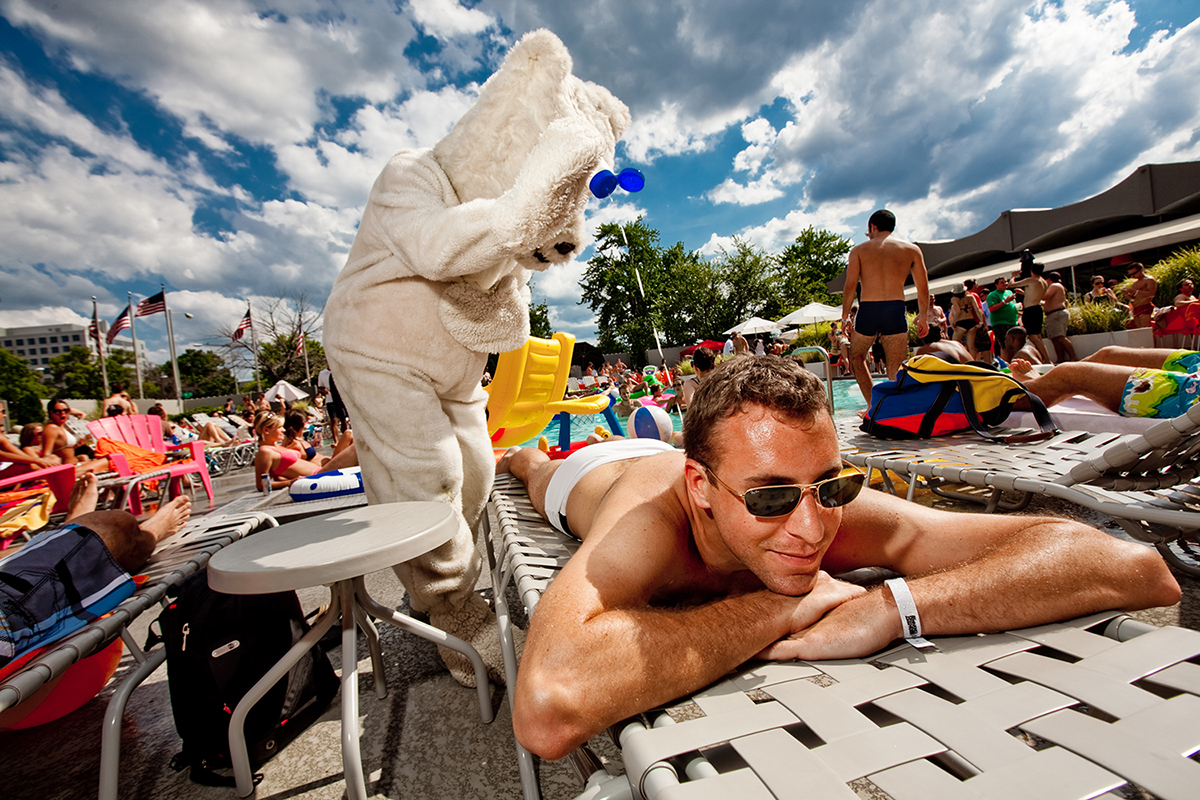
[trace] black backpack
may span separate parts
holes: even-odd
[[[239,701],[309,629],[294,591],[262,595],[227,595],[211,590],[205,569],[182,581],[175,597],[158,617],[167,656],[169,690],[176,728],[184,747],[170,762],[177,771],[191,766],[191,780],[204,785],[234,786],[234,778],[213,774],[212,769],[229,768],[228,723]],[[253,708],[246,718],[245,733],[252,767],[257,770],[324,713],[339,689],[339,681],[324,651],[318,646],[310,650]]]

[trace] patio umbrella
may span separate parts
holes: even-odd
[[[757,334],[771,332],[780,330],[785,326],[775,322],[758,317],[752,317],[747,320],[732,328],[723,333],[730,334],[737,332],[744,335],[749,334]]]
[[[268,401],[272,401],[278,398],[284,401],[289,402],[300,400],[309,397],[309,393],[305,392],[284,380],[280,380],[266,392],[264,396]]]
[[[715,352],[720,353],[725,343],[712,340],[706,340],[685,348],[680,353],[680,357],[685,357],[689,356],[701,347],[706,347]]]
[[[777,321],[783,326],[812,324],[820,322],[840,320],[842,316],[841,308],[832,306],[817,302],[811,302],[797,309]]]

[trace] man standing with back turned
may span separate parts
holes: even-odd
[[[904,287],[910,272],[916,288],[918,336],[923,337],[928,333],[927,315],[929,299],[927,272],[921,251],[916,245],[893,237],[896,218],[889,210],[878,210],[868,220],[867,241],[854,247],[850,252],[843,298],[843,322],[848,321],[856,290],[861,283],[859,309],[851,336],[850,361],[855,378],[866,401],[870,404],[872,383],[865,359],[876,338],[880,339],[886,356],[888,378],[893,380],[907,355],[908,343],[908,326],[905,314]]]

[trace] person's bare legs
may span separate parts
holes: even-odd
[[[1028,341],[1037,349],[1045,363],[1052,363],[1042,335],[1038,334],[1028,333],[1027,336]]]
[[[546,518],[545,503],[546,491],[551,478],[563,461],[553,460],[544,452],[537,448],[525,448],[513,447],[508,450],[496,465],[496,474],[510,473],[520,480],[525,486],[532,504],[539,514]]]
[[[1054,338],[1051,340],[1056,352],[1058,363],[1073,362],[1078,360],[1073,345],[1067,336]]]
[[[177,532],[187,521],[190,517],[191,499],[185,495],[181,495],[164,504],[151,516],[140,523],[140,528],[154,536],[156,544],[160,542]]]
[[[322,471],[330,471],[359,465],[357,452],[353,442],[348,436],[344,436],[343,440],[350,442],[347,447],[335,449],[334,455],[321,467]]]
[[[1112,364],[1124,366],[1157,369],[1161,369],[1167,358],[1177,350],[1169,348],[1139,348],[1119,346],[1107,346],[1082,359],[1082,362],[1093,363]]]
[[[77,481],[73,487],[65,521],[70,522],[75,518],[95,511],[98,503],[98,495],[97,478],[94,473],[88,473]]]
[[[1012,375],[1049,407],[1074,395],[1082,395],[1118,414],[1124,388],[1134,368],[1110,364],[1079,362],[1070,362],[1057,365],[1044,375],[1037,375],[1029,361],[1016,357],[1010,364]]]
[[[127,572],[134,573],[141,569],[153,553],[158,543],[180,529],[190,515],[190,499],[182,495],[164,504],[147,520],[141,523],[128,512],[115,510],[95,511],[80,514],[71,519],[72,523],[88,528],[98,535],[117,563]]]
[[[851,334],[851,341],[849,361],[852,372],[863,396],[869,406],[871,398],[871,391],[873,384],[867,364],[867,360],[874,338],[859,333],[856,331]]]
[[[898,334],[881,336],[880,340],[884,350],[886,361],[886,371],[889,380],[895,380],[899,369],[908,356],[908,332]]]

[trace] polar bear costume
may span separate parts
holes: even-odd
[[[416,611],[429,613],[432,624],[475,645],[496,681],[502,682],[503,671],[493,614],[474,589],[482,565],[473,537],[493,482],[494,460],[485,419],[486,394],[480,384],[488,353],[514,350],[528,339],[529,272],[569,260],[582,247],[589,178],[613,160],[615,145],[631,121],[626,107],[605,89],[573,76],[571,58],[559,38],[541,29],[523,37],[481,89],[477,103],[433,149],[400,151],[392,157],[372,188],[357,235],[325,308],[324,348],[353,426],[366,494],[370,503],[431,500],[447,503],[458,515],[459,531],[451,541],[426,556],[394,567]],[[458,682],[474,686],[474,674],[467,658],[441,647],[441,656]]]

